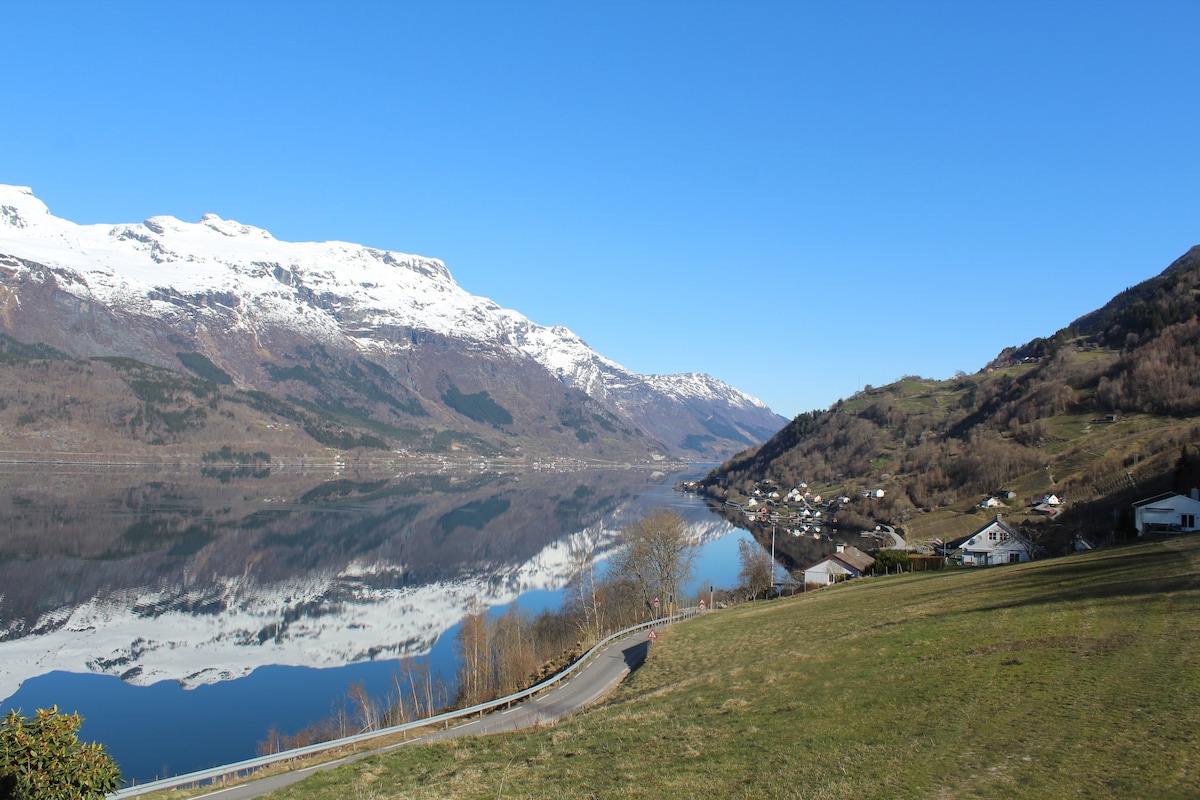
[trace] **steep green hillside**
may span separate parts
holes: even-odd
[[[792,598],[720,611],[665,631],[646,664],[599,709],[543,731],[407,748],[314,776],[272,797],[305,800],[344,798],[646,797],[799,798],[1179,798],[1200,796],[1200,649],[1200,535],[1021,565],[866,579]]]
[[[908,377],[887,386],[865,390],[827,410],[801,414],[772,439],[729,460],[703,481],[703,488],[714,499],[740,501],[750,494],[758,480],[769,479],[786,488],[807,481],[824,494],[858,497],[861,489],[884,488],[884,499],[854,503],[840,514],[844,528],[884,522],[903,525],[911,538],[949,537],[979,527],[980,515],[967,513],[988,493],[1003,489],[1017,492],[1004,513],[1023,515],[1031,501],[1050,491],[1069,501],[1063,524],[1105,535],[1122,523],[1113,514],[1134,498],[1169,489],[1186,492],[1200,476],[1200,304],[1200,250],[1197,246],[1157,277],[1133,288],[1049,338],[1008,350],[982,371],[941,382]]]

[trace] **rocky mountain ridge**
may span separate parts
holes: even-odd
[[[0,330],[23,344],[46,344],[71,358],[129,358],[176,372],[182,366],[233,391],[263,392],[323,416],[325,427],[365,430],[390,447],[466,449],[484,454],[531,452],[611,459],[718,459],[771,436],[785,421],[760,401],[707,375],[638,375],[597,353],[567,328],[542,326],[460,288],[440,260],[339,242],[281,242],[259,228],[207,214],[195,224],[160,215],[136,224],[79,225],[56,217],[25,187],[0,186]]]

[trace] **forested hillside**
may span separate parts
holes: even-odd
[[[878,521],[905,524],[914,532],[935,530],[933,514],[941,508],[967,512],[985,495],[1003,488],[1016,491],[1018,506],[1049,490],[1065,497],[1077,523],[1114,527],[1113,513],[1131,497],[1163,489],[1188,490],[1200,476],[1200,319],[1196,297],[1200,290],[1200,247],[1195,247],[1156,277],[1123,292],[1105,306],[1052,335],[1005,351],[982,371],[940,382],[910,376],[885,387],[869,388],[825,410],[801,414],[766,444],[743,452],[712,472],[702,483],[707,495],[722,500],[748,495],[757,480],[770,479],[789,487],[802,481],[855,497],[860,489],[883,487],[886,496],[845,509],[841,522],[865,525]]]

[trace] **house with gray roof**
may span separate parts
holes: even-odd
[[[1028,540],[1001,520],[1000,514],[995,519],[982,527],[961,544],[962,562],[963,566],[983,566],[1031,561],[1033,557],[1033,546]]]
[[[804,570],[804,583],[824,586],[844,580],[860,577],[871,567],[875,559],[857,548],[838,544],[836,553],[821,560]]]

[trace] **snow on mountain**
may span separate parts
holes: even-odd
[[[293,327],[321,342],[344,336],[366,353],[410,348],[413,344],[385,334],[396,329],[424,330],[529,356],[560,380],[615,408],[629,402],[630,393],[659,391],[681,400],[729,401],[741,408],[769,409],[762,402],[705,374],[638,375],[597,353],[566,327],[537,325],[519,313],[461,289],[441,260],[339,242],[283,242],[262,229],[209,214],[192,223],[161,215],[136,224],[77,224],[55,216],[27,187],[0,186],[0,252],[58,269],[67,291],[128,313],[167,319],[197,312],[211,324],[226,324],[248,330],[263,324]],[[178,297],[219,296],[202,308],[182,306]],[[240,302],[222,304],[219,295],[237,296]]]
[[[302,342],[330,345],[329,350],[366,356],[434,405],[442,394],[437,375],[496,374],[492,385],[468,377],[463,392],[503,392],[509,405],[525,406],[524,431],[562,436],[562,420],[581,427],[600,417],[545,400],[552,381],[585,394],[622,422],[625,453],[664,446],[675,455],[715,461],[768,438],[786,422],[757,399],[705,374],[639,375],[598,353],[566,327],[539,325],[515,311],[461,289],[441,260],[340,242],[285,242],[262,229],[208,214],[193,223],[162,215],[131,224],[77,224],[55,216],[26,187],[0,186],[0,321],[13,336],[38,339],[50,327],[54,345],[79,356],[124,355],[173,367],[176,348],[166,343],[191,338],[195,348],[253,388],[263,376],[264,361],[280,367]],[[16,324],[5,310],[20,306],[22,292],[47,288]],[[424,348],[429,336],[440,337],[450,349]],[[599,433],[577,427],[584,445]],[[78,298],[78,304],[53,300],[61,292]],[[96,307],[107,309],[110,317],[96,325]],[[548,402],[534,414],[534,402]],[[65,335],[80,329],[82,339]],[[334,397],[335,408],[348,401]]]
[[[640,378],[656,390],[684,402],[691,400],[723,400],[734,407],[759,409],[769,411],[765,403],[756,398],[704,373],[683,373],[667,375],[645,375]]]
[[[130,313],[163,317],[180,313],[178,305],[157,297],[156,289],[168,287],[185,296],[210,292],[231,293],[248,300],[247,323],[264,318],[278,324],[289,324],[311,334],[344,329],[333,312],[305,301],[303,286],[327,306],[350,305],[369,323],[417,327],[450,336],[484,338],[496,335],[495,304],[461,291],[442,262],[413,255],[381,251],[342,242],[306,243],[280,242],[264,230],[207,215],[195,224],[164,216],[153,217],[140,224],[80,225],[55,217],[27,188],[2,186],[0,198],[0,252],[77,273],[82,280],[68,285],[68,290]]]

